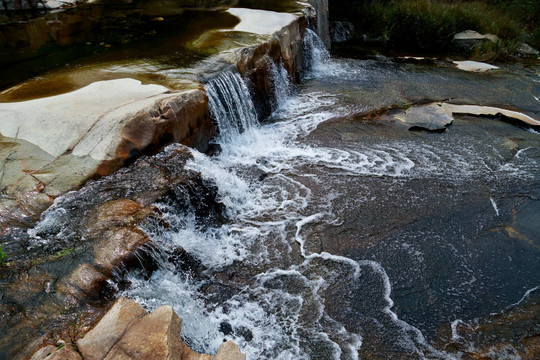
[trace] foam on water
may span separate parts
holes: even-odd
[[[521,166],[511,164],[525,161],[520,153],[508,162],[501,158],[477,159],[473,145],[460,144],[459,151],[400,141],[351,149],[309,146],[299,141],[323,122],[346,113],[345,109],[338,108],[336,98],[319,92],[293,94],[281,65],[274,65],[273,74],[277,101],[271,123],[259,127],[252,103],[244,93],[247,88],[238,74],[229,73],[208,83],[211,111],[220,129],[221,154],[211,158],[195,151],[187,167],[202,174],[204,179],[217,185],[219,201],[225,205],[228,220],[225,224],[204,229],[196,226],[194,215],[177,213],[165,204],[158,204],[173,229],[155,228],[146,229],[160,247],[182,247],[206,267],[203,279],[183,273],[164,263],[147,281],[136,274],[128,275],[132,285],[124,294],[152,309],[170,303],[184,320],[182,337],[196,350],[214,354],[224,339],[235,341],[250,359],[356,359],[364,341],[364,326],[377,323],[382,338],[394,348],[420,358],[449,359],[454,358],[431,347],[418,329],[403,321],[392,310],[393,305],[391,280],[380,262],[369,259],[359,261],[325,252],[308,251],[304,234],[307,227],[317,224],[332,226],[339,224],[339,218],[329,204],[320,204],[313,208],[312,190],[301,180],[310,175],[309,169],[350,176],[376,176],[393,178],[450,177],[457,180],[480,173],[514,174]],[[232,282],[236,291],[223,302],[215,302],[201,290],[217,281],[214,277],[238,264],[245,269],[258,270],[244,279]],[[336,285],[347,289],[337,305],[354,309],[359,324],[347,324],[326,306]],[[313,64],[311,76],[328,76],[328,55],[316,43],[316,37],[306,36]],[[466,289],[476,280],[470,269],[464,268],[465,279],[458,290]],[[373,302],[369,307],[355,307],[355,301],[366,292]],[[452,337],[458,338],[458,321],[452,325]],[[442,244],[458,257],[462,255],[450,244]],[[422,255],[409,246],[412,255],[421,263]],[[227,324],[233,331],[223,331],[222,324]]]

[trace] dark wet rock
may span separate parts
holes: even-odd
[[[227,322],[222,322],[221,324],[220,322],[219,331],[220,331],[225,335],[229,335],[233,333],[233,329],[231,325]]]
[[[436,346],[452,354],[460,355],[472,359],[489,359],[493,356],[501,356],[506,355],[510,358],[537,359],[540,355],[540,337],[539,333],[540,309],[540,290],[536,288],[528,292],[520,302],[509,307],[497,314],[492,314],[486,317],[472,321],[458,321],[449,326],[442,327],[439,331]]]
[[[185,249],[178,247],[171,251],[168,255],[168,261],[175,265],[176,268],[184,272],[189,272],[196,276],[199,276],[201,272],[205,270],[205,268],[200,260],[189,253]]]
[[[309,2],[313,7],[315,11],[316,15],[313,20],[316,31],[318,35],[321,39],[326,47],[330,49],[331,43],[330,33],[329,26],[329,0],[309,0]]]
[[[2,279],[10,284],[13,296],[6,294],[0,300],[0,304],[8,306],[14,320],[26,311],[19,304],[16,294],[26,294],[20,304],[32,301],[36,315],[23,321],[12,323],[0,323],[2,334],[1,341],[15,337],[20,340],[9,347],[2,342],[1,347],[8,358],[13,358],[27,337],[34,337],[37,330],[47,332],[43,327],[44,322],[51,320],[55,313],[77,312],[79,307],[89,302],[101,302],[106,294],[114,293],[108,280],[123,269],[140,266],[151,272],[152,262],[146,262],[144,253],[136,254],[150,239],[138,227],[146,221],[157,221],[161,215],[152,205],[192,178],[194,184],[202,184],[198,173],[184,170],[185,163],[191,156],[189,150],[181,145],[173,145],[163,152],[151,157],[143,157],[129,167],[123,169],[112,175],[90,182],[82,191],[70,193],[57,200],[54,206],[44,213],[40,224],[32,231],[33,237],[25,240],[28,246],[39,249],[41,258],[24,260],[27,251],[9,254],[15,265],[2,271]],[[34,285],[30,287],[25,285],[25,278],[35,279]],[[59,323],[66,321],[59,317]]]
[[[353,39],[354,26],[351,22],[345,21],[334,21],[330,23],[330,30],[331,38],[333,43],[340,42],[344,42]]]
[[[208,148],[205,153],[206,155],[211,156],[218,156],[222,151],[221,145],[219,144],[210,144],[209,143]]]
[[[269,116],[272,109],[272,105],[277,100],[273,98],[272,67],[276,64],[282,63],[284,67],[290,75],[293,81],[299,82],[303,68],[303,34],[307,26],[307,21],[305,17],[300,17],[275,34],[272,40],[255,47],[244,48],[237,52],[237,66],[238,70],[243,77],[249,79],[251,87],[252,93],[259,117],[263,119]]]

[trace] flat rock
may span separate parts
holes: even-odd
[[[474,115],[481,116],[493,116],[502,115],[509,118],[516,120],[525,124],[536,127],[540,126],[540,119],[536,119],[530,116],[517,111],[494,107],[474,105],[461,105],[445,103],[441,103],[441,107],[447,112],[454,114]]]
[[[127,328],[142,317],[146,315],[146,311],[137,303],[131,300],[124,298],[119,298],[97,325],[81,339],[77,341],[77,347],[86,360],[102,360],[109,352],[115,344],[124,334]]]
[[[440,104],[430,104],[428,105],[416,106],[408,108],[404,113],[395,115],[397,119],[410,126],[409,129],[414,130],[418,129],[430,131],[444,131],[448,125],[452,124],[453,118],[446,110],[442,108]]]
[[[0,203],[1,208],[21,207],[24,199],[30,200],[27,208],[38,213],[48,207],[56,197],[79,187],[90,178],[110,174],[122,166],[126,160],[135,158],[145,151],[158,148],[167,142],[175,141],[204,151],[215,130],[209,117],[206,93],[199,89],[189,90],[172,94],[165,87],[158,85],[142,85],[140,81],[131,78],[97,82],[70,93],[40,99],[11,103],[0,103],[2,118],[0,123],[0,161],[2,168],[1,185],[6,195]]]
[[[246,355],[241,352],[237,345],[233,342],[227,341],[220,346],[214,359],[215,360],[246,360]]]
[[[392,118],[396,119],[410,126],[409,130],[421,129],[431,131],[444,131],[449,124],[454,120],[453,115],[459,115],[488,116],[496,116],[500,115],[533,127],[540,127],[540,119],[536,119],[528,115],[512,110],[495,107],[472,105],[464,105],[445,103],[432,103],[427,105],[413,106],[405,111],[393,115]]]
[[[130,327],[127,330],[122,337],[112,348],[105,358],[107,360],[118,360],[122,359],[129,360],[150,360],[181,359],[183,350],[182,341],[180,337],[181,327],[181,320],[170,306],[162,306],[146,316]]]
[[[239,18],[241,22],[235,26],[233,30],[243,32],[253,33],[261,35],[270,35],[280,30],[284,27],[287,26],[297,18],[296,15],[288,13],[280,13],[272,11],[240,8],[232,8],[227,10],[227,12]]]
[[[468,61],[453,61],[457,68],[461,70],[472,72],[484,72],[486,71],[500,69],[496,66],[481,62],[466,60]]]

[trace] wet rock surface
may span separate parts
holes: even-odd
[[[49,330],[41,329],[46,334],[67,321],[59,317],[53,320],[59,306],[65,309],[62,313],[72,314],[85,308],[99,306],[112,290],[107,282],[115,273],[120,274],[125,267],[134,268],[141,267],[146,271],[151,271],[152,266],[144,252],[136,251],[151,240],[140,228],[147,221],[164,221],[153,204],[162,201],[180,208],[196,204],[201,217],[222,218],[219,205],[191,199],[190,196],[207,193],[209,198],[215,198],[210,187],[194,172],[183,169],[191,155],[188,149],[178,144],[152,157],[143,157],[128,168],[123,169],[114,174],[88,184],[81,191],[70,193],[57,200],[53,206],[44,213],[40,222],[30,233],[7,244],[11,265],[0,269],[3,289],[14,289],[3,293],[1,305],[10,317],[10,321],[1,323],[3,336],[0,340],[3,356],[11,357],[18,353],[25,340],[23,335],[15,344],[11,338],[23,330],[32,339],[36,334],[28,330],[30,326],[38,330],[36,319],[51,321]],[[36,317],[17,323],[18,317],[22,315],[31,300],[36,312]],[[22,283],[26,285],[29,278],[36,282],[29,287],[27,294],[21,297]],[[40,250],[39,257],[27,256],[26,247]]]

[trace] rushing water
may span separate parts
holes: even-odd
[[[520,223],[522,210],[533,222],[538,209],[538,135],[495,120],[460,118],[446,134],[410,133],[395,124],[351,120],[350,84],[365,84],[368,62],[331,60],[315,36],[309,34],[306,43],[312,66],[305,83],[293,92],[280,65],[275,65],[274,80],[277,102],[270,122],[260,126],[246,85],[235,72],[225,73],[207,83],[211,111],[220,129],[221,154],[211,157],[195,152],[187,166],[218,187],[218,201],[224,205],[226,221],[204,221],[193,211],[179,211],[167,203],[158,204],[170,226],[155,224],[144,228],[167,254],[182,247],[191,259],[177,264],[162,254],[155,255],[160,266],[149,279],[138,273],[127,274],[132,285],[123,293],[151,309],[170,303],[184,320],[182,338],[196,350],[214,353],[225,338],[234,340],[251,359],[355,359],[359,357],[378,358],[461,358],[460,351],[444,352],[431,345],[439,327],[452,324],[452,340],[459,342],[458,323],[503,310],[540,283],[538,229]],[[510,227],[523,238],[512,237]]]

